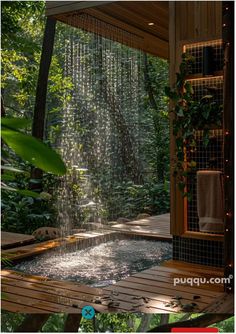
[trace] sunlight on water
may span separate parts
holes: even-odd
[[[15,270],[26,272],[30,274],[46,276],[56,279],[70,280],[93,286],[104,286],[112,284],[121,279],[150,267],[156,265],[165,260],[170,259],[172,250],[172,245],[166,242],[143,240],[135,240],[129,239],[127,240],[119,240],[111,241],[79,251],[69,252],[63,254],[57,253],[53,253],[40,256],[30,261],[24,261],[14,267]]]

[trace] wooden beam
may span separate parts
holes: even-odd
[[[33,121],[32,128],[32,135],[38,139],[43,140],[44,138],[45,118],[46,114],[46,105],[47,91],[49,71],[53,52],[56,22],[55,18],[47,18],[46,23],[43,41],[41,56],[38,78],[37,86]],[[43,174],[41,170],[37,168],[33,168],[31,174],[31,179],[41,179]],[[41,184],[30,184],[31,189],[41,189]]]
[[[52,16],[64,13],[72,12],[88,8],[110,3],[114,2],[116,1],[46,1],[46,16]]]

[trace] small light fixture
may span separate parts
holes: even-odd
[[[153,22],[149,22],[148,24],[149,26],[153,26],[155,24]]]

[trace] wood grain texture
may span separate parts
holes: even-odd
[[[164,265],[156,266],[133,275],[114,284],[104,288],[94,288],[72,282],[58,281],[43,277],[30,275],[16,272],[12,270],[2,270],[1,274],[2,278],[3,304],[2,305],[3,309],[14,312],[37,313],[47,312],[48,313],[68,312],[73,314],[81,312],[82,307],[88,304],[93,306],[99,312],[132,312],[155,313],[171,313],[182,312],[181,307],[172,307],[170,304],[176,296],[181,296],[181,304],[189,304],[195,301],[194,296],[198,296],[196,303],[198,312],[202,312],[224,295],[222,284],[206,284],[198,286],[191,286],[184,284],[177,286],[173,286],[174,278],[199,277],[222,277],[222,270],[218,268],[213,268],[206,266],[189,265],[180,261],[166,261]],[[111,299],[117,303],[116,307],[110,307]],[[98,304],[94,301],[99,299],[103,302]]]
[[[178,1],[178,2],[169,2],[169,46],[170,74],[170,84],[172,87],[176,79],[175,74],[179,71],[179,67],[181,60],[181,55],[183,52],[183,45],[189,43],[200,42],[210,40],[221,39],[222,35],[221,30],[222,3],[218,1]],[[171,132],[170,140],[171,158],[171,224],[170,230],[173,235],[179,236],[183,236],[187,230],[187,218],[186,201],[178,189],[178,186],[176,180],[173,176],[173,172],[175,151],[175,139]],[[205,239],[209,240],[213,238],[210,237],[192,233],[184,236],[199,239]],[[222,240],[222,236],[216,236],[216,240]]]
[[[95,32],[107,38],[111,38],[109,28],[107,27],[100,27],[98,32],[98,28],[90,24],[84,25],[79,18],[71,20],[72,15],[86,13],[112,26],[126,31],[139,37],[140,41],[132,46],[133,47],[141,49],[146,52],[166,59],[168,58],[168,2],[142,1],[137,2],[127,1],[88,2],[83,1],[79,2],[70,3],[67,5],[56,5],[53,7],[47,6],[46,15],[53,17],[60,21],[73,26],[84,29],[91,32]],[[122,37],[117,29],[112,38],[113,39],[118,42],[129,45],[131,41],[126,41],[123,34]],[[151,26],[147,24],[151,22],[155,24]]]
[[[172,237],[170,233],[170,214],[169,213],[165,214],[156,216],[148,217],[144,219],[133,221],[121,224],[116,224],[112,225],[111,229],[117,231],[129,234],[136,235],[147,236],[152,237],[156,239],[162,240],[171,241]]]
[[[18,246],[22,246],[22,245],[31,243],[35,241],[35,240],[34,236],[30,235],[9,232],[1,231],[1,248],[3,249],[12,248]]]

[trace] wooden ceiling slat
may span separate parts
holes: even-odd
[[[140,1],[135,2],[129,1],[125,2],[119,1],[115,4],[120,4],[126,8],[142,13],[146,13],[149,17],[149,15],[155,15],[155,16],[160,14],[162,19],[165,20],[167,19],[166,24],[168,24],[169,4],[168,2],[164,1],[150,1],[146,2]]]
[[[168,41],[168,29],[160,25],[156,24],[153,26],[148,26],[148,22],[150,22],[150,19],[145,18],[141,13],[137,13],[128,9],[127,10],[124,6],[117,4],[111,4],[109,7],[105,6],[101,6],[97,9],[104,13],[117,19],[140,29],[153,35],[157,36],[166,41]]]
[[[52,7],[52,2],[50,1],[49,5],[46,4],[46,15],[55,17],[58,20],[76,27],[82,28],[91,32],[97,32],[95,28],[91,26],[84,26],[85,22],[82,23],[78,20],[71,20],[70,15],[76,13],[86,13],[100,20],[117,27],[117,36],[112,36],[112,39],[130,46],[130,36],[125,42],[122,38],[119,29],[124,30],[132,34],[137,36],[132,43],[132,47],[136,47],[136,43],[135,39],[139,40],[137,47],[143,50],[143,51],[168,60],[168,42],[169,38],[168,29],[168,11],[169,3],[166,1],[141,1],[134,2],[130,1],[74,1],[75,2],[68,1],[68,7],[64,1],[62,6],[59,1],[55,1],[55,7]],[[107,28],[103,27],[99,30],[99,34],[107,38],[110,38],[110,33]],[[154,22],[154,26],[149,26],[147,22]]]

